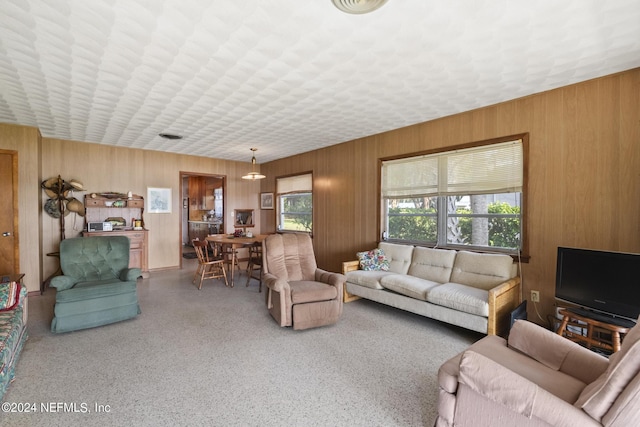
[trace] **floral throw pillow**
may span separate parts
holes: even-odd
[[[358,252],[357,254],[359,261],[361,270],[370,271],[389,271],[389,262],[385,255],[383,250],[377,248],[372,250],[363,252]]]
[[[20,291],[20,285],[16,282],[7,282],[0,284],[0,311],[6,311],[15,308],[16,304],[18,303]]]

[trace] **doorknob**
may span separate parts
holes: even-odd
[[[11,232],[3,232],[2,235],[4,237],[9,237],[11,236]]]

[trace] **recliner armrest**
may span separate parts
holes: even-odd
[[[277,278],[275,275],[266,272],[263,276],[262,280],[266,287],[276,292],[282,293],[284,291],[289,289],[289,284],[286,280]]]
[[[139,276],[140,278],[141,274],[141,269],[139,268],[127,268],[129,269],[124,269],[120,272],[119,279],[123,281],[136,281]]]
[[[527,355],[548,367],[568,374],[588,384],[595,380],[608,366],[608,360],[604,357],[597,354],[559,335],[532,322],[521,320],[517,320],[511,330],[508,341],[508,346]]]
[[[542,389],[535,384],[496,362],[478,353],[467,351],[461,356],[459,382],[484,397],[528,418],[534,417],[554,426],[598,425],[600,424],[582,410]]]
[[[70,289],[77,283],[76,279],[70,276],[60,275],[62,276],[56,276],[51,279],[49,286],[55,288],[59,291]]]
[[[317,268],[315,272],[315,280],[324,283],[334,286],[338,286],[343,285],[346,281],[346,276],[339,273],[329,272],[323,269]]]

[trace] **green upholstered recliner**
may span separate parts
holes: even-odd
[[[57,288],[56,301],[51,328],[52,332],[64,332],[100,326],[132,318],[140,313],[137,295],[136,282],[141,273],[140,268],[129,268],[129,258],[130,242],[127,236],[98,236],[94,237],[80,237],[63,240],[60,245],[60,264],[63,275],[54,277],[49,286]]]

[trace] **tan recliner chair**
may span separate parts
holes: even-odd
[[[295,330],[305,329],[337,323],[342,311],[342,303],[343,287],[347,277],[341,274],[328,272],[317,267],[311,239],[308,234],[289,233],[269,235],[263,242],[263,279],[267,292],[266,298],[268,310],[280,326],[292,326]]]
[[[475,343],[467,350],[444,363],[438,372],[439,395],[437,427],[452,426],[494,427],[505,426],[613,426],[617,427],[640,426],[640,326],[633,327],[623,341],[620,351],[615,353],[608,359],[531,322],[520,320],[515,323],[507,341],[497,336],[488,336]]]

